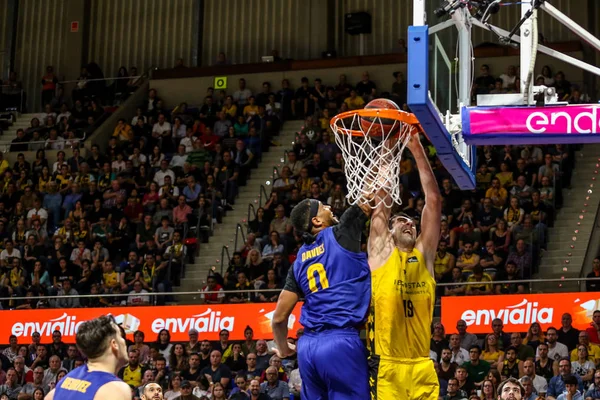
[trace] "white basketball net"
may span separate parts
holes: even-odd
[[[342,153],[345,162],[344,168],[348,189],[347,199],[351,205],[369,205],[372,209],[383,203],[388,209],[397,204],[402,204],[401,196],[400,165],[402,154],[412,134],[417,131],[417,127],[399,120],[395,120],[392,129],[385,130],[380,116],[370,118],[373,122],[368,121],[356,113],[345,118],[333,118],[331,128],[335,135],[335,140]],[[361,135],[351,135],[360,131]]]

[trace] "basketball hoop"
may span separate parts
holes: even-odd
[[[382,203],[389,208],[401,203],[400,164],[403,151],[412,136],[422,130],[415,115],[395,108],[367,108],[345,112],[337,115],[331,119],[331,128],[334,133],[336,142],[341,151],[345,161],[344,170],[348,183],[348,192],[347,197],[351,205],[369,205],[373,208]],[[388,194],[384,197],[380,196],[381,191]]]

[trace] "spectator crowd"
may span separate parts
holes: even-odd
[[[131,387],[132,399],[139,400],[143,386],[151,382],[160,384],[166,400],[210,399],[214,400],[227,399],[277,400],[290,399],[290,393],[299,397],[301,382],[296,358],[283,360],[268,351],[268,343],[264,340],[254,340],[252,327],[245,328],[245,340],[241,342],[229,341],[229,331],[221,330],[218,342],[203,341],[195,329],[188,331],[189,342],[171,342],[169,331],[165,330],[160,331],[155,341],[146,340],[144,332],[136,331],[128,345],[128,363],[120,368],[116,374]],[[63,343],[60,331],[53,331],[51,344],[41,344],[38,331],[33,334],[31,343],[19,343],[16,336],[9,337],[10,345],[0,352],[0,398],[11,400],[41,400],[67,373],[86,362],[75,345]],[[301,336],[303,332],[299,330],[296,335]],[[293,344],[296,340],[289,338]]]
[[[106,147],[94,143],[86,158],[81,154],[79,141],[107,110],[84,84],[73,95],[73,107],[46,94],[45,112],[32,120],[29,128],[19,132],[10,149],[15,152],[38,151],[35,160],[26,160],[22,153],[12,167],[0,154],[0,289],[1,309],[30,309],[162,304],[169,298],[150,298],[149,291],[167,292],[180,283],[185,263],[193,259],[199,241],[208,241],[212,229],[236,203],[237,194],[270,146],[277,146],[277,136],[283,122],[292,118],[305,121],[291,149],[285,149],[285,161],[278,168],[268,197],[248,222],[248,235],[223,271],[211,271],[201,297],[205,304],[275,301],[301,243],[288,221],[292,208],[305,198],[319,199],[339,217],[347,208],[344,162],[328,123],[339,112],[361,108],[375,97],[389,97],[406,110],[406,83],[401,72],[394,73],[391,91],[380,90],[365,71],[360,81],[353,84],[342,74],[337,84],[302,78],[296,91],[286,78],[277,89],[263,81],[260,93],[253,93],[242,78],[233,94],[208,88],[202,104],[196,107],[183,102],[170,110],[153,88],[132,118],[118,121]],[[434,148],[428,144],[431,163],[444,200],[440,242],[435,262],[436,281],[449,284],[437,294],[451,296],[526,293],[526,284],[494,283],[532,277],[546,244],[546,233],[562,203],[562,190],[570,186],[575,147],[570,145],[490,146],[478,148],[477,187],[471,191],[459,191],[437,157]],[[530,400],[544,393],[553,400],[574,385],[581,392],[595,389],[595,367],[600,361],[598,332],[576,332],[566,314],[561,328],[544,331],[534,322],[524,339],[519,333],[505,334],[500,320],[492,322],[492,332],[483,339],[467,333],[464,321],[457,322],[458,335],[447,336],[441,323],[433,325],[431,350],[438,367],[443,396],[448,399],[493,397],[494,389],[505,377],[521,378]],[[202,339],[192,328],[189,343],[171,343],[169,331],[162,330],[154,342],[147,342],[143,332],[136,332],[129,350],[129,363],[118,373],[132,388],[132,396],[139,396],[139,386],[149,382],[161,383],[168,399],[187,398],[285,399],[300,392],[300,377],[294,360],[282,360],[270,353],[264,340],[254,341],[252,329],[248,326],[244,343],[230,343],[226,329],[215,344]],[[75,346],[63,344],[60,332],[54,332],[52,345],[41,345],[34,333],[32,344],[19,344],[15,336],[1,356],[0,394],[12,399],[40,398],[67,372],[83,362]],[[414,161],[408,151],[401,160],[402,204],[398,208],[419,222],[425,203]],[[59,150],[56,163],[48,163],[44,150]],[[600,328],[600,312],[594,314],[593,327]],[[488,90],[482,85],[476,82],[476,90]],[[369,236],[366,230],[361,241],[365,244]]]

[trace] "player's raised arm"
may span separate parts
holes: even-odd
[[[374,270],[382,266],[392,253],[394,246],[393,239],[389,227],[389,221],[391,213],[391,208],[386,206],[385,203],[391,200],[389,194],[384,190],[380,190],[371,201],[375,203],[375,207],[371,215],[371,220],[369,237],[367,247],[370,269]],[[386,174],[390,173],[389,169],[377,171],[381,179],[385,179]],[[393,147],[393,143],[389,142],[388,147]]]
[[[434,277],[434,269],[433,267],[440,234],[442,199],[437,182],[418,135],[413,135],[407,146],[411,152],[415,160],[425,197],[425,206],[422,213],[421,222],[421,232],[417,240],[416,245],[417,249],[424,255],[428,270]]]

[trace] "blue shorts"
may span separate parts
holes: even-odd
[[[302,398],[313,400],[369,400],[370,398],[367,352],[356,330],[333,330],[323,332],[307,332],[299,339],[297,351],[298,355],[298,363],[302,380]]]

